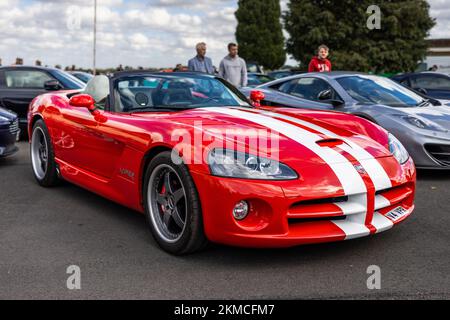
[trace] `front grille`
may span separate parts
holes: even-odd
[[[9,132],[12,134],[16,134],[19,130],[19,120],[17,119],[12,122],[11,123],[9,127]]]
[[[328,217],[310,218],[292,218],[288,219],[288,222],[290,225],[295,224],[312,222],[331,221],[341,221],[346,220],[347,216],[330,216],[332,217]]]
[[[366,196],[365,194],[339,197],[334,197],[322,199],[317,199],[298,202],[290,206],[287,215],[289,221],[297,221],[301,220],[306,221],[313,221],[310,219],[322,219],[326,220],[341,219],[343,215],[355,215],[363,213],[366,211],[366,206],[365,202]]]
[[[450,166],[450,145],[445,145],[429,144],[424,146],[426,150],[437,162],[443,166]]]
[[[288,223],[293,224],[304,222],[337,221],[346,219],[351,216],[366,215],[368,207],[366,193],[362,193],[348,196],[333,197],[322,199],[316,199],[297,202],[290,206],[287,213]],[[375,193],[374,206],[374,211],[384,214],[393,209],[399,206],[405,205],[407,206],[412,205],[412,199],[414,192],[414,186],[411,182],[384,190],[380,190]]]
[[[413,194],[413,185],[410,183],[399,185],[399,186],[383,190],[376,192],[375,201],[375,211],[382,211],[386,210],[391,209],[400,205],[403,203],[408,202],[410,198]]]

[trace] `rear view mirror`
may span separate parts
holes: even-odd
[[[56,91],[61,89],[63,87],[60,84],[57,80],[49,80],[44,83],[44,89],[48,91]]]

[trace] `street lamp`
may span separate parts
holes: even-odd
[[[93,38],[94,36],[93,43],[93,74],[95,77],[96,73],[96,50],[97,32],[97,0],[94,0],[94,27]]]

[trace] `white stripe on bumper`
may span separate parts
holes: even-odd
[[[375,212],[374,215],[372,222],[372,224],[376,229],[377,230],[376,233],[378,233],[391,229],[393,226],[394,225],[392,221],[383,215],[378,212]]]

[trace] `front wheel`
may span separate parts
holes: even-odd
[[[202,249],[207,245],[207,240],[204,234],[201,208],[197,190],[186,165],[173,163],[170,152],[163,152],[155,157],[150,163],[146,171],[144,179],[144,201],[146,216],[150,226],[153,236],[162,249],[170,253],[178,255],[193,253]]]
[[[54,157],[54,153],[47,127],[46,126],[43,120],[38,120],[33,127],[33,130],[30,143],[30,150],[32,167],[35,178],[40,185],[44,187],[50,187],[55,186],[58,182],[58,177],[57,166]]]

